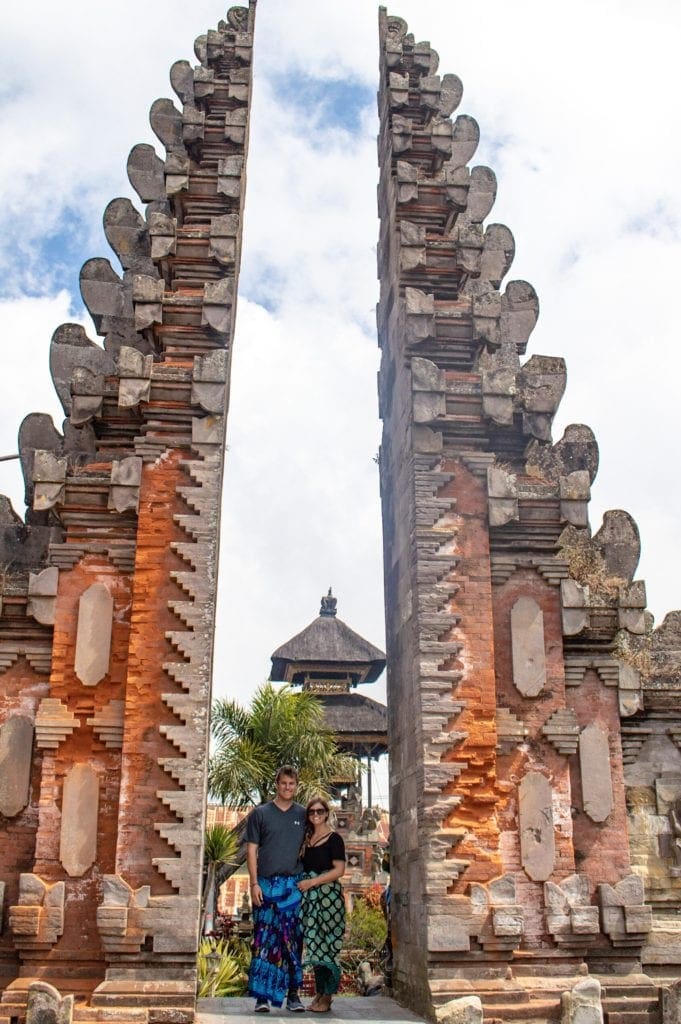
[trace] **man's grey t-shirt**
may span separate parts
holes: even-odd
[[[304,836],[305,820],[305,808],[294,801],[287,811],[281,811],[273,801],[254,808],[247,820],[246,842],[258,845],[257,868],[258,877],[271,877],[278,874],[288,875],[297,874],[303,870],[299,855]]]

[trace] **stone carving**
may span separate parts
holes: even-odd
[[[561,1024],[603,1024],[603,1011],[601,1001],[601,985],[599,980],[593,977],[589,977],[577,982],[572,989],[561,993]]]
[[[27,613],[33,616],[38,623],[53,626],[58,585],[59,571],[56,566],[51,566],[38,573],[29,573]]]
[[[109,666],[113,620],[113,597],[105,584],[95,583],[84,592],[79,601],[78,619],[75,660],[75,673],[85,686],[96,686],[109,671]]]
[[[195,922],[198,909],[197,897],[186,898],[176,895],[151,897],[148,884],[135,890],[119,875],[103,875],[103,901],[97,909],[97,926],[104,948],[110,953],[137,953],[147,937],[153,935],[153,947],[155,952],[195,952],[196,938]]]
[[[558,752],[567,756],[571,756],[577,751],[579,743],[579,727],[575,713],[571,708],[556,709],[542,727],[542,733]]]
[[[54,749],[79,727],[80,723],[76,716],[57,698],[43,698],[40,702],[36,716],[35,725],[36,745],[42,749]]]
[[[557,884],[549,881],[544,884],[547,929],[559,946],[583,946],[600,933],[598,906],[591,906],[589,880],[586,876],[574,874]]]
[[[497,738],[499,748],[502,753],[507,753],[518,744],[522,742],[528,734],[528,730],[522,721],[517,718],[507,707],[499,707],[497,710],[496,720]]]
[[[97,774],[89,764],[78,764],[71,768],[65,777],[63,786],[59,860],[70,877],[80,877],[89,869],[96,859],[99,792],[99,783]]]
[[[32,478],[33,482],[33,506],[36,511],[42,511],[52,508],[64,500],[67,465],[66,459],[57,457],[53,452],[36,450],[34,454]]]
[[[62,997],[57,989],[48,983],[41,981],[32,981],[28,988],[26,1015],[26,1024],[71,1024],[73,1018],[74,998],[72,994]]]
[[[681,1024],[681,980],[677,980],[661,989],[661,1008],[662,1024]]]
[[[123,512],[127,510],[137,511],[139,506],[139,493],[142,471],[142,459],[137,456],[130,456],[120,460],[112,462],[111,471],[111,485],[109,493],[108,507],[118,512]]]
[[[592,723],[581,732],[579,739],[579,751],[583,809],[593,822],[604,822],[613,809],[613,799],[608,736],[596,723]]]
[[[63,931],[64,921],[65,883],[62,881],[51,884],[31,873],[24,873],[19,876],[19,903],[9,908],[9,925],[14,937],[15,945],[21,949],[48,949],[54,945]]]
[[[216,414],[224,412],[225,393],[226,393],[225,383],[228,361],[227,353],[223,350],[217,350],[208,355],[195,357],[192,380],[191,403],[197,405],[209,412]]]
[[[119,349],[117,364],[119,378],[118,405],[122,408],[134,408],[141,402],[148,402],[150,397],[153,357],[140,352],[135,348],[124,346]],[[135,309],[142,308],[142,288],[138,278],[137,290],[132,292],[136,302]],[[158,300],[158,287],[154,281],[154,290],[148,304],[150,309],[155,307],[154,299]],[[160,285],[161,299],[163,290],[163,281]]]
[[[546,683],[546,670],[543,614],[541,609],[534,600],[528,597],[520,597],[511,608],[511,627],[513,674],[513,680],[516,687],[524,697],[536,697],[543,689]]]
[[[8,818],[16,815],[29,803],[30,789],[31,763],[33,740],[33,725],[28,718],[18,715],[11,715],[0,728],[0,815]]]
[[[566,579],[561,582],[561,599],[563,632],[565,636],[572,636],[581,632],[589,621],[588,602],[588,595],[584,588],[573,579]]]
[[[524,776],[519,789],[519,822],[521,859],[524,870],[533,881],[546,881],[553,872],[555,860],[555,844],[552,805],[552,793],[551,786],[547,778],[539,772],[531,771]]]
[[[603,931],[608,935],[615,947],[640,946],[641,938],[652,928],[652,909],[645,904],[643,879],[634,874],[627,876],[614,886],[603,884],[598,886]]]

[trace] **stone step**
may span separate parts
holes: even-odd
[[[657,999],[658,995],[658,990],[657,986],[646,982],[633,984],[605,982],[600,978],[602,987],[602,999],[634,997],[653,999]]]
[[[604,1010],[604,1019],[607,1024],[659,1024],[661,1017],[659,1008],[655,1007],[654,1009],[650,1010],[608,1011]]]
[[[602,997],[603,1010],[608,1012],[633,1011],[656,1011],[659,1005],[659,1001],[656,994],[654,997],[646,996],[641,996],[637,995],[612,997]]]
[[[517,1003],[504,1003],[494,1004],[488,1011],[485,998],[481,996],[483,1005],[483,1017],[485,1024],[491,1024],[491,1020],[498,1021],[504,1024],[509,1021],[513,1021],[517,1024],[537,1024],[537,1022],[550,1022],[559,1021],[561,1017],[561,1007],[560,1000],[544,999],[546,1000],[533,999]]]

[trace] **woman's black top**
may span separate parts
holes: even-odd
[[[336,832],[332,832],[326,840],[317,846],[305,848],[302,860],[305,871],[310,871],[320,874],[333,868],[333,861],[346,861],[344,839]]]

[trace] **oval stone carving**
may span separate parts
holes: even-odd
[[[72,877],[82,876],[94,863],[96,856],[99,784],[96,772],[87,764],[74,765],[65,777],[63,791],[60,842],[60,860],[66,872]]]
[[[24,716],[12,715],[0,729],[0,814],[6,817],[12,817],[19,813],[28,803],[29,797],[33,734],[33,726],[30,720]]]
[[[604,822],[611,812],[614,804],[610,763],[608,736],[596,723],[591,723],[580,733],[579,748],[583,809],[593,822]]]
[[[113,615],[113,598],[105,584],[97,583],[89,587],[81,596],[79,604],[75,659],[75,671],[77,676],[85,686],[96,686],[107,673],[109,669]]]
[[[511,611],[511,626],[513,669],[513,680],[516,687],[523,696],[530,697],[538,695],[542,690],[546,682],[546,671],[543,614],[541,609],[535,601],[528,597],[520,597],[515,603]]]
[[[529,772],[523,779],[519,788],[519,817],[521,856],[522,865],[529,878],[535,881],[546,881],[553,872],[555,860],[555,841],[552,808],[552,790],[548,779],[539,772]]]

